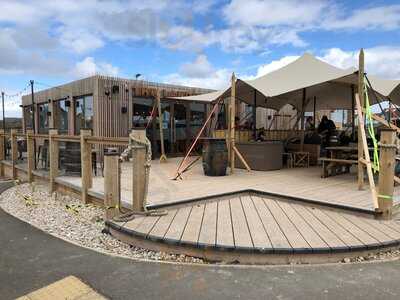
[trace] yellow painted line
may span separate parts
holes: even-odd
[[[99,294],[90,287],[74,276],[69,276],[61,280],[55,282],[47,286],[32,292],[28,294],[16,299],[17,300],[106,300],[108,299]]]

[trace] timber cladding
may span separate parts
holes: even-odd
[[[150,82],[146,81],[96,75],[34,93],[34,98],[35,106],[42,103],[52,103],[61,99],[66,99],[73,100],[79,97],[93,95],[93,135],[98,136],[110,137],[127,136],[132,126],[133,106],[133,97],[155,98],[159,89],[162,98],[181,96],[188,96],[210,92],[211,90]],[[69,134],[80,134],[75,132],[74,115],[74,107],[71,106],[69,118]],[[32,96],[29,94],[22,97],[22,106],[28,106],[32,105]],[[49,124],[56,124],[54,114],[51,113]],[[35,108],[35,124],[38,124],[38,109]],[[49,104],[49,111],[52,112],[54,106]]]

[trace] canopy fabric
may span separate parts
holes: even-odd
[[[345,70],[335,67],[315,57],[308,53],[305,54],[293,62],[277,70],[260,77],[253,80],[244,80],[238,79],[236,82],[236,98],[249,104],[278,110],[286,104],[292,104],[296,109],[301,109],[305,91],[305,111],[312,111],[314,108],[314,101],[317,110],[351,109],[352,105],[353,89],[357,87],[358,79],[358,71],[354,68],[345,69]],[[372,86],[379,96],[380,100],[387,100],[389,97],[393,103],[400,104],[400,81],[381,79],[375,76],[368,76]],[[221,97],[229,97],[230,93],[230,88],[206,94],[186,97],[178,97],[173,99],[193,101],[212,102]],[[369,90],[372,105],[377,102],[373,91]]]

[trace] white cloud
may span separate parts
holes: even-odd
[[[322,22],[322,27],[329,29],[369,29],[388,30],[392,30],[396,29],[400,27],[400,5],[389,5],[387,6],[372,7],[363,9],[359,9],[353,12],[350,16],[341,18],[339,17],[332,18],[328,18]]]
[[[365,71],[373,75],[378,75],[384,78],[391,79],[400,79],[400,47],[382,46],[378,47],[368,48],[364,50],[365,54]],[[323,52],[323,54],[320,58],[325,61],[340,68],[358,67],[358,59],[359,51],[346,51],[339,48],[332,48]]]
[[[94,75],[99,74],[113,76],[117,76],[119,72],[119,68],[114,66],[111,64],[104,62],[95,62],[94,58],[92,57],[86,57],[85,59],[77,63],[73,71],[73,75],[80,78]]]
[[[166,83],[184,85],[188,86],[215,89],[221,89],[226,88],[229,83],[232,71],[226,68],[216,69],[212,66],[208,60],[207,56],[202,54],[196,57],[196,59],[192,62],[184,63],[180,68],[181,72],[169,74],[163,77],[162,80]]]
[[[214,71],[212,66],[208,60],[207,56],[202,54],[203,55],[198,55],[194,62],[184,63],[180,68],[180,73],[184,76],[186,76],[190,78],[204,78]]]
[[[230,24],[238,24],[246,26],[265,26],[288,25],[292,26],[303,25],[313,23],[322,15],[323,11],[328,6],[328,2],[323,0],[305,0],[301,1],[293,0],[271,0],[267,1],[255,0],[233,0],[224,8],[224,16]]]
[[[102,39],[84,30],[80,30],[79,32],[73,31],[67,30],[69,29],[64,28],[60,38],[60,43],[65,47],[79,54],[85,53],[103,47],[104,43]]]
[[[271,62],[258,67],[257,72],[257,74],[253,77],[256,78],[262,76],[268,73],[272,72],[285,66],[299,58],[299,56],[285,56],[281,58],[280,59],[271,61]]]

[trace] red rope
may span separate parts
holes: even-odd
[[[180,171],[183,164],[189,156],[190,154],[197,142],[205,128],[207,124],[216,110],[222,98],[220,98],[214,106],[212,110],[206,120],[201,129],[198,133],[196,137],[191,146],[187,152],[185,156],[180,163],[177,170],[175,179],[177,179],[181,174],[181,172]]]
[[[150,116],[149,120],[146,126],[146,130],[147,129],[151,122],[152,122],[154,113],[155,113],[156,104],[156,102],[153,106]],[[160,125],[161,127],[161,124]]]

